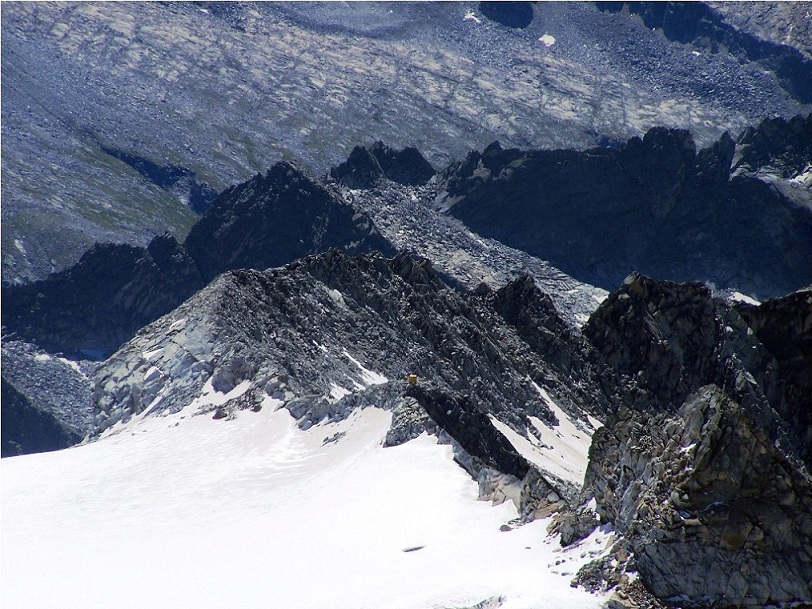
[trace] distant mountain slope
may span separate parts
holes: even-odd
[[[765,2],[748,4],[712,1],[707,4],[722,15],[725,21],[738,30],[752,34],[759,38],[781,45],[788,45],[795,48],[808,58],[812,58],[812,21],[809,17],[810,13],[808,4],[801,2]]]
[[[95,242],[113,241],[145,246],[153,236],[169,231],[181,242],[197,217],[188,205],[206,204],[206,196],[264,170],[279,157],[299,161],[319,175],[342,160],[347,142],[367,144],[380,139],[398,147],[417,146],[435,166],[442,166],[495,139],[522,148],[584,148],[603,141],[622,141],[659,124],[690,129],[702,145],[769,116],[789,117],[802,110],[801,101],[767,63],[726,52],[723,40],[672,42],[627,12],[611,14],[586,3],[529,3],[530,22],[516,29],[489,18],[476,3],[7,3],[2,3],[3,149],[2,275],[4,284],[30,281],[70,266]]]
[[[737,8],[719,3],[682,2],[607,2],[595,4],[601,11],[625,11],[640,16],[647,27],[661,31],[670,40],[690,44],[705,52],[718,53],[723,52],[764,67],[776,75],[784,88],[804,104],[812,103],[812,59],[809,55],[810,44],[809,15],[802,2],[793,8],[787,3],[761,3],[759,8],[747,7]],[[776,30],[782,29],[786,32],[782,37]],[[792,32],[795,28],[793,22],[797,22],[797,32]],[[788,20],[793,27],[788,27]]]

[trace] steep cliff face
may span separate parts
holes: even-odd
[[[686,606],[757,607],[808,602],[812,597],[812,478],[790,463],[745,409],[712,385],[701,388],[674,414],[648,414],[625,410],[594,435],[584,487],[593,493],[601,520],[613,523],[634,553],[636,567],[645,584],[657,596]]]
[[[806,289],[783,297],[766,301],[758,306],[740,303],[735,308],[771,355],[780,380],[774,401],[776,408],[783,418],[789,422],[789,427],[796,430],[799,437],[798,448],[808,467],[812,470],[812,373],[812,290]]]
[[[727,302],[712,298],[708,289],[698,284],[675,284],[633,275],[595,311],[584,331],[604,362],[620,375],[629,391],[626,403],[594,436],[584,487],[585,497],[594,497],[597,514],[603,522],[612,523],[623,536],[622,546],[633,553],[633,566],[648,589],[658,597],[690,606],[744,606],[785,605],[812,600],[812,536],[812,480],[810,473],[809,379],[812,368],[808,347],[812,334],[812,299],[807,289],[760,305]],[[583,511],[570,518],[575,537],[591,529],[588,514]]]
[[[730,177],[735,153],[742,168],[747,161],[760,167],[769,163],[791,167],[789,178],[797,181],[808,153],[802,136],[807,120],[794,120],[780,128],[760,127],[757,133],[780,132],[773,138],[744,133],[739,146],[726,134],[712,145],[697,152],[692,137],[685,131],[656,128],[618,148],[597,148],[585,151],[519,151],[494,144],[443,172],[436,204],[477,232],[538,256],[577,278],[610,290],[635,270],[661,279],[710,281],[721,287],[735,288],[759,297],[775,297],[812,283],[812,272],[807,262],[812,256],[812,211],[808,189],[777,175],[769,184],[741,171]]]

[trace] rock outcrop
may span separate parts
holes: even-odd
[[[590,412],[602,412],[611,407],[594,380],[598,375],[594,370],[580,386],[570,386],[557,354],[526,342],[512,323],[493,308],[494,294],[457,293],[442,282],[429,263],[401,255],[389,260],[379,254],[352,257],[335,250],[265,272],[245,270],[227,272],[176,310],[150,325],[102,365],[96,376],[100,413],[115,420],[142,412],[160,392],[164,396],[159,409],[181,407],[189,394],[174,385],[179,382],[194,384],[197,393],[210,377],[217,391],[226,392],[265,368],[286,376],[288,385],[297,396],[341,396],[364,386],[362,370],[347,350],[354,344],[364,367],[380,373],[367,378],[404,379],[409,371],[425,376],[442,387],[476,397],[485,412],[503,412],[513,425],[522,426],[528,413],[552,421],[550,409],[528,381],[528,376],[557,396],[566,410],[577,403]],[[560,320],[538,321],[563,328],[558,339],[582,368],[592,371],[590,345]],[[523,278],[523,297],[530,303],[545,299]],[[528,310],[528,320],[535,309],[523,306],[516,295],[511,307]],[[549,318],[557,316],[553,308],[543,312]],[[328,414],[324,412],[312,419],[313,424]]]
[[[372,188],[382,176],[401,185],[424,185],[435,175],[435,170],[416,148],[408,147],[398,151],[391,148],[378,141],[369,148],[358,146],[354,148],[346,161],[331,169],[330,175],[348,188]]]
[[[712,297],[710,290],[701,284],[660,282],[635,274],[601,304],[584,328],[584,334],[601,354],[603,361],[626,379],[625,386],[630,388],[628,401],[637,409],[651,412],[676,411],[690,395],[704,385],[715,384],[740,403],[783,451],[810,467],[809,386],[810,366],[809,343],[812,338],[812,299],[806,290],[757,306],[729,303]]]
[[[652,414],[623,410],[594,435],[585,485],[594,495],[601,520],[613,523],[634,553],[636,568],[645,584],[657,596],[686,606],[741,607],[785,606],[812,601],[812,479],[787,460],[745,409],[712,384],[693,394],[676,414]]]
[[[634,274],[601,304],[583,330],[626,391],[623,407],[594,434],[584,486],[584,500],[593,499],[600,522],[611,523],[623,537],[617,552],[631,551],[633,557],[623,568],[637,571],[646,587],[659,598],[688,606],[744,607],[812,602],[812,484],[810,452],[809,386],[812,367],[812,297],[808,289],[757,305],[719,300],[704,285],[659,282]],[[582,509],[565,523],[569,542],[590,530],[587,510]],[[617,582],[617,569],[606,572]]]
[[[458,442],[468,454],[479,459],[485,464],[501,472],[521,479],[526,476],[531,466],[515,449],[505,437],[493,426],[486,413],[465,397],[415,384],[408,387],[406,395],[415,399],[435,422]]]
[[[92,374],[99,362],[91,359],[69,359],[63,356],[50,354],[32,344],[4,336],[1,347],[3,385],[0,394],[0,404],[15,401],[15,394],[19,394],[27,405],[39,412],[41,418],[53,420],[70,433],[66,436],[60,432],[60,436],[80,439],[93,434]],[[32,437],[25,432],[26,421],[11,415],[11,409],[5,415],[3,432],[21,436],[16,449],[21,454],[37,452],[41,444],[37,442],[28,444],[26,440]],[[7,388],[11,394],[6,395]]]

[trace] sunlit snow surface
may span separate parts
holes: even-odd
[[[354,413],[348,420],[300,431],[286,410],[269,401],[259,413],[243,411],[233,420],[213,420],[208,416],[192,416],[190,408],[174,415],[136,419],[91,444],[62,451],[2,459],[2,606],[8,608],[91,607],[161,607],[413,608],[460,607],[501,595],[506,609],[598,607],[606,600],[569,586],[578,567],[603,549],[606,539],[600,532],[566,554],[546,532],[548,521],[538,521],[502,533],[499,527],[517,516],[511,502],[496,507],[477,499],[477,484],[452,461],[450,448],[425,435],[399,447],[381,448],[391,414],[371,407]],[[347,432],[336,441],[323,443],[338,432]]]
[[[552,428],[534,416],[528,417],[537,430],[540,440],[532,436],[524,437],[514,431],[510,427],[491,416],[492,423],[511,443],[520,454],[543,471],[550,473],[566,481],[579,485],[583,483],[588,463],[588,451],[594,431],[603,425],[598,420],[590,416],[587,417],[588,422],[575,423],[573,418],[562,410],[543,388],[533,382],[534,386],[558,420],[558,425]]]

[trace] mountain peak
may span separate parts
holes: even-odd
[[[407,147],[401,150],[395,150],[377,140],[371,147],[355,146],[346,161],[331,169],[330,175],[348,188],[372,188],[381,177],[403,185],[424,185],[435,175],[435,170],[415,147]]]

